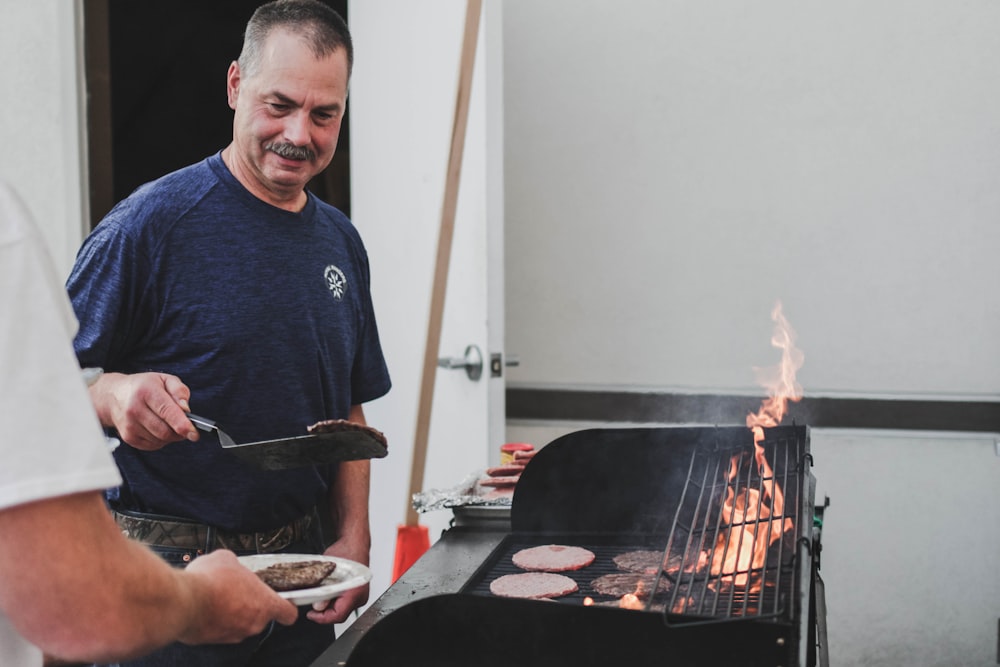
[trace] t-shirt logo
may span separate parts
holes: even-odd
[[[346,277],[340,269],[333,265],[328,265],[324,272],[324,277],[328,288],[336,300],[341,300],[346,292],[347,282]]]

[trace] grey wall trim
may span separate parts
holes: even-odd
[[[762,397],[713,394],[647,393],[635,392],[554,389],[506,388],[507,419],[573,421],[726,424],[744,424],[747,414],[760,409]],[[1000,432],[1000,402],[988,402],[805,397],[799,402],[790,404],[784,423],[794,422],[815,427],[837,428]]]

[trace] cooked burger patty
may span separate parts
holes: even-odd
[[[614,557],[613,561],[619,569],[628,572],[652,574],[656,574],[660,567],[663,552],[650,550],[639,550],[622,553]]]
[[[591,564],[595,558],[595,554],[591,551],[582,547],[558,545],[545,545],[523,549],[513,554],[512,560],[515,565],[525,570],[534,571],[557,572],[581,569]]]
[[[604,575],[594,580],[591,585],[594,591],[602,595],[619,597],[629,594],[633,594],[642,599],[648,597],[655,580],[656,574],[629,573],[614,573]],[[664,591],[668,590],[668,582],[666,578],[661,578],[659,590]]]
[[[275,591],[289,591],[317,587],[336,569],[336,563],[329,561],[316,561],[304,561],[273,564],[256,572],[257,576]]]
[[[376,429],[366,425],[342,419],[336,419],[334,420],[324,420],[307,427],[308,434],[316,434],[346,432],[361,432],[367,434],[384,446],[388,445],[384,434]]]
[[[538,599],[551,598],[563,596],[576,592],[578,587],[575,581],[567,576],[544,572],[528,572],[524,573],[504,575],[490,582],[490,591],[495,595],[504,597]]]

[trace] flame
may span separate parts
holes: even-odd
[[[711,573],[740,586],[745,586],[750,580],[750,572],[764,565],[768,547],[793,527],[790,517],[780,521],[771,520],[772,515],[782,516],[784,507],[783,491],[774,480],[774,475],[761,444],[764,438],[764,428],[778,426],[786,413],[788,401],[799,401],[802,396],[802,388],[796,381],[796,372],[803,364],[804,354],[794,346],[796,335],[783,315],[780,300],[772,310],[772,318],[776,324],[771,341],[772,345],[782,350],[781,363],[774,369],[758,370],[758,378],[769,392],[758,411],[747,416],[746,423],[753,433],[755,463],[762,478],[763,497],[758,489],[745,488],[737,494],[735,481],[739,473],[740,455],[733,455],[728,476],[729,484],[723,506],[724,516],[731,517],[728,528],[718,536],[712,555]],[[759,577],[751,587],[750,592],[760,591]],[[768,531],[758,531],[758,527],[766,520]]]
[[[630,593],[625,595],[620,599],[619,604],[620,608],[636,610],[644,610],[644,605],[638,596],[638,595]]]
[[[796,380],[796,373],[803,363],[805,355],[794,346],[796,334],[782,313],[782,305],[779,300],[772,311],[772,318],[776,324],[771,340],[772,346],[782,349],[781,363],[774,369],[757,369],[758,379],[765,388],[769,390],[769,396],[763,402],[758,412],[748,415],[746,425],[753,430],[755,446],[763,439],[763,427],[773,427],[779,425],[786,413],[788,401],[798,402],[802,397],[802,388]]]
[[[671,610],[672,613],[680,615],[685,613],[689,608],[693,608],[697,603],[693,596],[689,596],[685,597],[681,596],[675,602]]]
[[[640,610],[644,610],[645,606],[641,599],[644,593],[644,584],[642,579],[638,579],[635,591],[624,595],[620,598],[618,606],[625,609]]]
[[[592,597],[586,596],[583,601],[583,606],[592,606],[594,605],[594,601]]]

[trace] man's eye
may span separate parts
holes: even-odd
[[[278,113],[285,113],[288,109],[288,105],[284,104],[276,103],[272,103],[268,106],[275,112]]]

